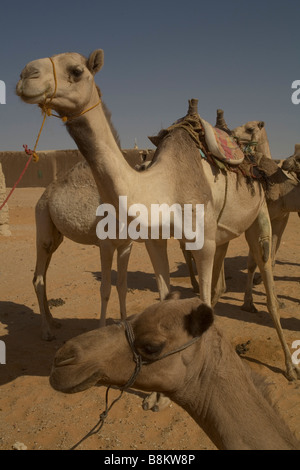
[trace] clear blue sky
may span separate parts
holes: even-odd
[[[191,0],[180,1],[174,0],[102,0],[24,1],[4,0],[1,4],[0,53],[0,79],[6,83],[6,105],[0,105],[0,150],[22,150],[23,143],[33,146],[41,121],[41,116],[37,107],[23,104],[13,91],[21,71],[28,61],[62,52],[79,52],[87,56],[95,48],[103,48],[105,55],[105,63],[96,80],[102,91],[103,99],[111,111],[114,123],[120,135],[123,148],[132,147],[136,138],[139,147],[152,147],[147,138],[186,114],[188,98],[199,99],[199,112],[206,120],[215,123],[216,108],[224,108],[228,126],[233,127],[251,120],[265,120],[273,157],[284,157],[293,153],[294,145],[300,141],[300,106],[291,104],[292,82],[300,79],[300,0],[250,0],[217,0],[213,1]],[[60,120],[50,119],[46,124],[38,149],[76,148]]]

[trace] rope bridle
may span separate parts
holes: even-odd
[[[101,102],[101,97],[97,102],[97,103],[93,105],[79,113],[75,115],[69,116],[61,116],[53,113],[52,111],[51,104],[57,93],[58,83],[56,69],[53,59],[50,56],[49,59],[51,61],[54,80],[54,90],[52,94],[49,98],[45,97],[45,102],[38,105],[41,109],[43,114],[43,119],[41,127],[33,150],[28,149],[27,146],[23,146],[27,154],[32,156],[34,161],[37,162],[38,160],[38,156],[36,153],[37,146],[47,117],[50,116],[56,117],[60,119],[65,123],[72,120],[82,116],[91,110],[97,107]]]
[[[43,114],[43,119],[33,150],[29,149],[27,145],[23,145],[24,151],[29,157],[23,170],[8,195],[0,206],[0,211],[1,211],[9,199],[19,183],[23,177],[31,161],[38,162],[39,158],[36,151],[41,134],[47,117],[53,116],[61,119],[65,123],[81,116],[98,106],[101,102],[101,97],[98,102],[92,106],[75,115],[69,117],[53,114],[51,106],[52,101],[55,97],[57,92],[57,77],[55,65],[53,59],[49,57],[52,65],[54,80],[54,91],[50,98],[45,98],[45,102],[38,105],[41,109]]]
[[[111,386],[108,386],[106,392],[106,403],[104,412],[102,412],[96,425],[77,443],[69,450],[74,450],[84,441],[91,436],[98,433],[100,431],[109,412],[115,404],[121,399],[123,392],[129,389],[135,382],[143,366],[152,364],[184,350],[196,343],[201,336],[197,336],[183,345],[152,360],[147,360],[143,359],[142,355],[137,352],[135,345],[135,335],[131,324],[127,320],[116,323],[122,325],[125,329],[125,334],[133,355],[133,360],[135,363],[135,369],[128,381],[123,386],[117,387],[120,391],[119,396],[108,407],[108,397]]]

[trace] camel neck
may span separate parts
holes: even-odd
[[[82,116],[67,122],[67,127],[70,134],[76,143],[80,151],[90,166],[101,197],[103,201],[114,205],[118,204],[118,197],[121,195],[127,195],[129,186],[134,184],[137,173],[128,165],[121,152],[112,133],[111,128],[107,120],[101,104]]]
[[[206,348],[205,356],[212,360],[199,366],[200,361],[196,359],[202,356],[201,351],[194,355],[198,370],[195,374],[195,364],[192,365],[194,377],[187,378],[185,388],[176,393],[170,398],[183,407],[202,428],[219,449],[241,450],[288,449],[293,448],[293,439],[290,434],[267,401],[260,393],[252,381],[251,374],[247,372],[236,353],[233,352],[231,346],[227,344],[219,333],[211,336],[212,327],[207,335],[206,344],[201,343],[199,348]],[[212,355],[207,355],[207,349],[214,348]]]
[[[259,152],[266,156],[266,157],[271,159],[272,158],[270,148],[269,143],[266,132],[264,129],[261,132],[262,135],[259,141],[258,140],[257,151]]]

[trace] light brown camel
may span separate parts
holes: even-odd
[[[125,324],[119,323],[81,335],[67,342],[56,354],[49,381],[54,389],[67,393],[73,393],[88,389],[97,383],[103,385],[112,385],[122,388],[128,386],[146,391],[153,390],[164,394],[187,411],[196,422],[206,433],[218,449],[235,450],[295,450],[300,448],[300,444],[293,435],[266,397],[266,386],[261,377],[257,377],[235,352],[214,321],[212,309],[197,298],[180,300],[173,299],[164,301],[149,307],[142,313],[134,316]],[[139,356],[144,363],[139,371],[135,364]],[[129,333],[130,345],[126,337],[124,326]],[[130,380],[136,369],[137,377]]]
[[[101,202],[95,182],[87,162],[80,162],[69,171],[49,185],[37,203],[35,211],[36,221],[36,265],[33,282],[39,305],[42,322],[42,338],[49,341],[54,338],[52,327],[60,326],[53,318],[49,309],[46,290],[46,276],[52,256],[62,242],[64,236],[77,243],[88,245],[95,245],[99,247],[101,263],[101,284],[100,288],[101,304],[100,326],[105,326],[106,312],[111,290],[111,270],[114,253],[117,249],[117,288],[119,299],[121,318],[126,319],[127,270],[132,244],[131,239],[121,240],[100,240],[96,234],[96,226],[99,220],[96,216],[96,210]]]
[[[284,231],[287,225],[290,213],[300,211],[300,183],[295,176],[289,177],[286,174],[274,161],[270,161],[268,158],[262,157],[259,164],[267,173],[270,185],[270,189],[266,193],[266,199],[272,227],[272,247],[271,256],[273,267],[275,267],[276,255],[279,248]],[[252,290],[254,275],[257,265],[250,250],[248,260],[248,275],[243,308],[245,310],[255,312],[257,311],[253,303]],[[285,305],[281,304],[282,308]]]
[[[271,157],[269,142],[263,121],[251,121],[242,126],[235,128],[232,132],[235,137],[238,138],[245,147],[254,142],[258,142],[253,147],[258,156],[257,163],[265,172],[268,176],[269,182],[269,188],[266,194],[266,198],[272,229],[272,248],[271,253],[272,265],[274,269],[276,258],[276,254],[280,246],[281,240],[291,212],[299,212],[300,206],[300,184],[295,175],[288,176],[283,172],[285,161],[282,170],[278,165]],[[248,275],[244,301],[242,309],[251,312],[258,312],[253,302],[252,289],[255,270],[257,266],[250,250],[248,260]],[[220,292],[215,295],[215,303],[217,298],[225,291],[224,279],[219,285]],[[296,173],[294,166],[291,166],[292,172]],[[295,149],[295,156],[297,153],[297,146]],[[259,282],[259,276],[255,283]]]
[[[112,204],[119,219],[119,197],[126,195],[129,208],[134,204],[142,204],[150,215],[151,205],[164,203],[170,207],[174,204],[178,204],[182,207],[187,203],[194,206],[200,202],[205,206],[204,243],[202,249],[194,249],[193,254],[197,267],[201,299],[210,305],[212,285],[218,278],[229,241],[245,232],[247,241],[260,268],[266,289],[268,308],[273,319],[285,356],[287,375],[291,380],[300,376],[300,369],[294,364],[280,324],[274,287],[270,255],[271,229],[268,212],[262,188],[258,183],[254,181],[254,195],[249,189],[245,180],[241,178],[238,185],[236,173],[220,173],[205,160],[200,158],[198,149],[189,135],[183,128],[177,128],[161,142],[154,157],[155,163],[146,171],[139,173],[130,168],[124,159],[113,137],[102,108],[94,76],[103,66],[103,50],[96,50],[87,59],[78,53],[66,53],[32,61],[24,68],[17,86],[17,94],[27,103],[38,104],[46,111],[54,110],[61,116],[82,154],[90,165],[102,202]],[[148,239],[148,249],[157,279],[161,299],[165,298],[170,289],[167,250],[167,239]],[[182,232],[182,240],[187,243],[191,241]],[[196,227],[196,211],[193,211],[193,226]],[[128,217],[127,223],[133,221],[132,217]]]
[[[267,134],[265,129],[265,125],[264,121],[250,121],[245,124],[241,126],[239,126],[232,130],[233,135],[237,138],[240,143],[245,146],[248,147],[250,142],[255,143],[256,151],[262,154],[266,157],[270,159],[272,158],[268,139]]]
[[[282,164],[282,169],[290,173],[295,173],[297,176],[297,178],[300,178],[300,144],[296,144],[295,146],[295,150],[293,155],[287,158],[286,158]]]

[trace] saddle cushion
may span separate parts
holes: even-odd
[[[238,145],[232,137],[224,131],[220,129],[214,127],[206,121],[200,117],[201,122],[205,132],[205,140],[209,150],[215,157],[224,162],[230,165],[238,165],[243,162],[244,158],[244,154]]]

